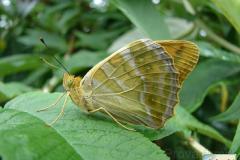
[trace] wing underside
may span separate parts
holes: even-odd
[[[156,43],[160,44],[173,59],[174,61],[174,65],[177,70],[180,74],[179,81],[180,84],[182,84],[184,80],[185,80],[187,76],[194,68],[197,63],[199,57],[198,50],[199,50],[197,46],[193,42],[182,40],[164,40],[162,41],[156,41]]]
[[[178,92],[180,88],[180,85],[185,77],[181,77],[180,60],[176,61],[179,67],[175,67],[173,57],[178,57],[173,54],[168,54],[166,50],[167,43],[162,44],[148,39],[142,39],[134,42],[122,48],[100,63],[90,71],[88,75],[84,77],[84,81],[83,86],[91,84],[92,95],[91,104],[93,108],[103,107],[113,115],[118,120],[134,124],[139,124],[155,128],[162,127],[166,120],[173,115],[175,105],[178,103]],[[176,51],[176,48],[171,50]]]

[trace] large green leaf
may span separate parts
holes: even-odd
[[[3,76],[16,73],[23,71],[30,70],[32,70],[40,66],[42,63],[39,58],[39,56],[31,55],[26,55],[20,54],[22,55],[15,55],[3,58],[0,59],[0,77]]]
[[[28,113],[11,109],[0,109],[0,153],[1,157],[5,160],[29,160],[46,159],[44,160],[61,159],[78,160],[83,159],[67,141],[58,133],[52,128],[46,126],[44,122],[37,118],[28,114]]]
[[[235,99],[232,105],[224,112],[212,118],[214,120],[222,121],[226,121],[240,119],[240,92]]]
[[[32,88],[28,86],[23,84],[23,83],[14,82],[6,83],[0,82],[0,102],[3,102],[8,100],[12,98],[25,92],[28,92],[33,90]]]
[[[50,127],[43,125],[54,119],[60,111],[63,101],[60,102],[55,109],[43,112],[36,112],[36,110],[46,106],[55,101],[60,94],[59,93],[51,94],[36,92],[31,92],[17,97],[5,105],[5,108],[17,110],[18,114],[17,115],[21,117],[22,113],[30,118],[21,122],[17,120],[12,120],[12,116],[1,121],[5,122],[7,121],[11,121],[11,126],[20,123],[29,127],[38,128],[44,130],[45,127],[46,131],[42,131],[47,138],[35,139],[34,147],[30,147],[27,145],[20,146],[23,150],[27,150],[39,158],[39,157],[46,156],[46,153],[36,152],[37,148],[41,148],[41,145],[45,145],[46,149],[53,154],[59,159],[61,158],[60,153],[61,152],[65,153],[65,148],[61,149],[61,146],[68,146],[74,150],[72,154],[77,155],[83,159],[95,160],[102,159],[106,160],[113,159],[115,160],[124,158],[130,160],[135,159],[143,159],[160,160],[169,159],[159,147],[158,147],[141,134],[137,132],[129,131],[120,127],[115,123],[110,122],[106,119],[102,120],[100,116],[87,115],[83,113],[70,101],[67,104],[64,116],[57,123]],[[52,130],[51,138],[55,140],[54,136],[62,138],[56,142],[59,144],[54,147],[50,147],[46,144],[47,140],[48,130]],[[15,149],[18,142],[13,142],[8,148]],[[32,119],[41,122],[38,126],[32,125]],[[0,127],[0,134],[5,134],[3,127]],[[20,132],[22,128],[20,127],[11,132]],[[12,138],[11,136],[6,136],[6,141]],[[6,150],[5,155],[13,154],[11,152],[7,152]],[[4,116],[0,116],[1,120]],[[27,135],[32,133],[30,131]]]
[[[183,125],[179,125],[181,124],[177,122],[176,117],[176,115],[168,120],[167,121],[164,126],[164,127],[157,130],[148,128],[141,126],[135,126],[139,132],[140,132],[146,136],[144,137],[148,137],[151,140],[158,140],[168,136],[176,132],[183,132],[190,133],[191,131]],[[178,115],[178,113],[175,114]]]
[[[181,132],[185,133],[185,136],[190,136],[191,134],[189,133],[194,132],[196,132],[209,137],[223,143],[224,144],[229,147],[230,145],[230,141],[224,137],[216,130],[210,126],[201,122],[189,113],[187,110],[180,106],[177,106],[175,116],[168,120],[162,129],[154,130],[144,128],[140,128],[137,130],[140,130],[145,136],[150,138],[152,140],[157,140],[163,138],[172,134],[176,132]]]
[[[201,104],[209,89],[210,88],[218,82],[229,76],[233,75],[239,72],[240,70],[240,64],[238,63],[232,63],[214,59],[210,59],[199,64],[197,66],[191,74],[186,80],[180,93],[180,104],[188,110],[192,112],[196,110]]]
[[[239,34],[240,32],[240,18],[239,14],[240,6],[240,1],[236,0],[212,0],[213,3],[220,8],[224,15],[232,24],[238,32]]]
[[[231,147],[229,151],[229,153],[233,153],[234,155],[234,153],[238,155],[239,157],[240,155],[240,121],[239,121],[237,129],[235,133],[235,134]]]
[[[160,39],[167,39],[171,38],[170,35],[168,28],[164,20],[164,18],[159,11],[157,11],[155,7],[151,1],[147,0],[140,0],[142,1],[136,0],[111,0],[111,2],[123,12],[139,29],[140,31],[148,37],[155,40]]]

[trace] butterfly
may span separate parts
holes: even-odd
[[[90,113],[99,111],[111,117],[116,122],[123,127],[129,129],[122,123],[127,123],[145,126],[156,129],[163,127],[167,119],[168,119],[174,115],[174,108],[179,101],[178,94],[183,82],[187,76],[194,68],[197,63],[199,55],[199,51],[197,45],[189,41],[181,40],[164,40],[154,41],[150,39],[139,39],[123,47],[97,64],[82,78],[72,75],[68,73],[64,73],[63,81],[63,85],[66,91],[67,96],[70,96],[73,102],[85,112]],[[66,105],[67,99],[65,99],[62,111],[53,122],[60,118]]]

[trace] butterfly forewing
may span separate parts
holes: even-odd
[[[154,128],[158,128],[162,126],[167,118],[171,117],[173,113],[174,107],[178,102],[179,80],[179,72],[175,67],[173,63],[173,59],[160,44],[148,39],[136,41],[124,47],[101,62],[86,75],[83,80],[82,85],[84,93],[88,93],[91,92],[91,98],[85,99],[88,101],[87,105],[92,105],[87,108],[94,108],[103,107],[119,120],[135,124],[140,124]]]

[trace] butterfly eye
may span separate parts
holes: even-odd
[[[67,85],[70,86],[72,85],[73,81],[71,78],[69,81],[68,79]]]

